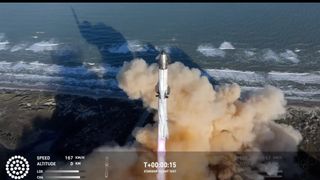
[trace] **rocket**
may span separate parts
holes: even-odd
[[[159,120],[158,129],[158,139],[160,140],[164,140],[168,138],[169,134],[168,130],[167,115],[167,98],[169,97],[170,89],[168,85],[168,69],[169,59],[167,55],[163,50],[160,54],[158,65],[159,65],[159,71],[158,75],[159,79],[156,88],[158,100],[158,116]]]
[[[169,96],[170,90],[168,84],[168,68],[169,60],[167,55],[163,50],[160,54],[159,61],[158,63],[159,67],[158,78],[159,76],[157,87],[156,85],[156,89],[158,100],[158,161],[160,165],[162,163],[160,162],[165,162],[166,144],[166,139],[168,138],[169,134],[168,130],[167,105],[167,99]],[[166,178],[164,171],[165,167],[159,166],[158,167],[157,180],[165,180]]]

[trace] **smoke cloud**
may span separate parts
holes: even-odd
[[[170,87],[170,95],[168,99],[169,138],[166,146],[167,152],[167,161],[171,160],[177,162],[177,172],[172,174],[168,173],[166,179],[264,179],[261,175],[249,168],[243,168],[237,161],[237,154],[253,152],[247,161],[252,166],[256,166],[270,174],[274,174],[278,167],[276,163],[265,165],[261,164],[261,158],[264,151],[271,152],[295,152],[302,138],[301,134],[290,126],[282,124],[278,124],[274,121],[284,115],[286,102],[283,93],[277,88],[269,86],[255,92],[240,100],[241,88],[236,84],[225,84],[215,90],[206,77],[202,76],[200,70],[188,68],[178,61],[169,65],[168,70],[168,83]],[[157,138],[157,123],[150,125],[133,131],[137,141],[130,149],[135,155],[130,158],[125,158],[120,162],[113,162],[114,164],[109,170],[112,179],[156,179],[156,174],[144,173],[143,162],[148,161],[156,162]],[[125,91],[130,99],[142,99],[144,106],[157,110],[158,106],[155,88],[158,81],[158,64],[148,65],[143,59],[135,59],[130,62],[125,62],[117,77],[119,87]],[[88,160],[88,172],[96,172],[97,170],[94,165],[99,159],[93,154]],[[114,152],[127,148],[108,148]],[[97,173],[92,173],[92,177],[98,177]],[[153,119],[157,121],[157,113]]]
[[[170,136],[167,146],[167,151],[215,151],[219,152],[224,151],[258,151],[262,149],[269,151],[296,151],[297,145],[302,139],[300,133],[289,126],[278,124],[273,121],[285,114],[285,108],[286,102],[283,93],[278,89],[271,86],[267,86],[263,89],[255,92],[248,97],[243,101],[239,100],[241,92],[240,87],[236,84],[230,84],[222,86],[216,91],[205,76],[201,76],[201,72],[197,69],[190,69],[178,61],[168,66],[168,81],[171,91],[168,101],[168,112]],[[140,59],[136,59],[129,63],[126,62],[117,77],[119,83],[119,87],[125,91],[131,99],[141,99],[146,107],[157,109],[157,100],[155,89],[158,79],[158,68],[156,64],[148,66],[144,60]],[[156,147],[157,126],[140,129],[135,136],[140,144],[155,151]]]

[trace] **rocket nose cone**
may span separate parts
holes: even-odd
[[[160,55],[159,62],[159,68],[162,69],[167,69],[168,63],[168,56],[167,55],[163,50]]]

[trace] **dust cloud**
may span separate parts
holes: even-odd
[[[203,179],[264,179],[253,167],[257,167],[268,174],[274,174],[278,167],[276,163],[263,164],[262,158],[264,152],[295,152],[302,138],[301,134],[290,126],[276,123],[275,120],[282,117],[285,113],[286,100],[281,90],[271,86],[267,86],[263,89],[254,92],[240,100],[241,90],[240,86],[236,84],[225,84],[215,90],[206,77],[202,76],[200,70],[186,67],[181,62],[176,62],[169,65],[168,70],[168,82],[171,91],[168,100],[169,138],[166,145],[167,153],[167,162],[177,162],[176,173],[166,173],[167,179],[182,179],[186,180]],[[157,162],[156,156],[157,144],[157,122],[135,130],[134,135],[136,139],[136,143],[130,147],[100,147],[111,152],[117,152],[130,150],[130,153],[121,153],[117,156],[122,160],[111,162],[108,172],[111,179],[156,179],[156,174],[145,173],[144,162]],[[145,107],[157,110],[158,106],[155,88],[158,81],[158,64],[149,65],[142,59],[135,59],[130,62],[125,62],[117,77],[120,88],[126,92],[130,99],[141,99]],[[104,162],[93,152],[87,159],[87,176],[91,179],[105,179],[102,175],[105,171],[104,166],[98,166],[98,161]],[[250,156],[245,160],[249,165],[245,167],[239,163],[237,156],[242,153],[246,153]],[[156,113],[153,120],[158,121]]]

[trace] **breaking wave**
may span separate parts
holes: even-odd
[[[277,53],[270,49],[266,49],[268,50],[265,50],[262,56],[265,61],[281,62],[298,63],[301,61],[298,59],[298,55],[291,50],[287,49],[283,52]]]
[[[268,61],[272,61],[279,62],[280,60],[280,59],[279,55],[272,50],[270,49],[269,49],[265,51],[262,57],[264,58],[262,59]]]
[[[8,43],[9,45],[9,41],[0,41],[0,50],[7,50],[9,48]]]
[[[49,64],[45,64],[37,62],[26,63],[21,61],[16,63],[2,61],[0,64],[0,81],[1,87],[8,88],[18,88],[36,89],[80,94],[103,95],[109,94],[118,90],[117,83],[114,78],[119,69],[105,65],[96,65],[92,63],[85,63],[81,66],[71,67]]]
[[[220,44],[218,48],[209,43],[205,43],[201,44],[197,47],[196,51],[207,57],[213,57],[224,58],[227,54],[232,56],[234,60],[242,60],[246,61],[249,57],[251,61],[263,62],[298,64],[300,60],[297,53],[302,50],[296,48],[292,50],[286,49],[280,51],[276,51],[271,49],[264,49],[256,50],[241,48],[236,48],[229,42],[225,41]],[[40,53],[48,51],[55,51],[60,49],[62,43],[58,42],[54,39],[47,40],[43,40],[35,43],[25,42],[18,44],[14,44],[6,39],[4,33],[0,33],[0,50],[9,50],[14,53],[15,52],[23,50],[30,51],[36,53]],[[154,46],[149,43],[147,43],[137,40],[129,40],[124,43],[116,43],[106,49],[102,49],[112,53],[117,54],[140,53],[152,54],[160,50],[160,47],[167,52],[170,53],[171,49],[171,46],[167,44]],[[235,50],[232,52],[227,50]]]
[[[39,89],[69,92],[77,92],[82,93],[106,95],[112,93],[119,93],[120,90],[115,79],[116,74],[119,72],[119,67],[115,67],[105,64],[98,64],[87,62],[80,66],[67,66],[51,64],[46,64],[38,62],[12,62],[0,61],[0,87],[20,87],[32,89]],[[303,97],[312,98],[316,97],[320,99],[320,72],[300,73],[277,72],[273,71],[266,73],[262,72],[244,71],[225,69],[206,69],[207,73],[215,79],[223,83],[226,82],[235,82],[248,89],[256,88],[260,88],[268,84],[278,87],[284,91],[287,96],[294,97]]]
[[[309,73],[296,73],[280,72],[276,72],[272,71],[267,73],[248,71],[243,71],[227,69],[207,69],[207,72],[218,80],[224,80],[226,79],[236,81],[238,82],[241,81],[260,83],[267,83],[265,82],[271,83],[277,81],[290,81],[294,83],[298,83],[303,85],[310,84],[315,84],[320,85],[320,74],[319,72]]]
[[[298,63],[301,61],[298,59],[298,55],[296,54],[291,50],[286,49],[288,50],[284,51],[286,52],[280,53],[280,56],[287,60],[291,61],[293,63]]]
[[[12,44],[5,38],[5,34],[4,33],[0,33],[0,50],[9,50],[12,52],[20,51],[21,50],[25,50],[35,52],[35,53],[47,51],[57,50],[59,43],[56,42],[53,38],[47,41],[44,40],[42,41],[31,44],[28,48],[28,43],[22,43],[9,46],[9,44]]]
[[[266,62],[281,63],[291,63],[296,64],[300,62],[300,60],[298,57],[297,53],[301,51],[300,49],[293,49],[295,50],[285,49],[284,51],[276,52],[274,50],[270,49],[262,49],[259,51],[253,51],[250,49],[240,49],[242,48],[236,50],[241,52],[240,54],[245,55],[242,58],[249,58],[254,56],[256,61]],[[225,57],[227,53],[228,52],[224,50],[235,50],[235,48],[230,42],[224,41],[226,42],[221,43],[218,49],[211,44],[209,43],[199,45],[196,50],[206,57]],[[233,58],[238,59],[242,57],[235,57]]]
[[[320,100],[320,72],[306,73],[299,73],[277,72],[273,71],[266,73],[262,72],[244,71],[235,70],[227,69],[207,69],[208,74],[215,78],[216,80],[224,82],[235,82],[241,85],[244,89],[251,90],[258,89],[263,87],[268,84],[275,86],[279,88],[284,92],[287,97],[294,98],[306,98],[316,100]]]
[[[38,52],[48,51],[57,50],[59,43],[56,43],[55,40],[52,39],[48,41],[41,41],[33,44],[24,50],[32,51],[37,53]]]
[[[145,44],[137,40],[130,40],[125,43],[121,44],[116,44],[114,45],[110,48],[107,50],[111,53],[119,53],[123,54],[133,52],[141,52],[154,51],[154,49],[149,46],[147,45],[149,44]]]
[[[19,50],[24,50],[27,46],[27,44],[25,43],[20,43],[22,44],[13,45],[15,46],[11,47],[10,51],[12,52],[21,51]]]
[[[235,48],[230,42],[224,41],[223,44],[222,42],[219,48],[219,49],[224,50],[228,50],[235,49]]]
[[[226,53],[222,50],[214,47],[210,44],[202,44],[204,45],[199,45],[197,49],[197,51],[204,55],[204,56],[211,57],[225,57],[225,55]]]
[[[0,33],[0,50],[6,50],[10,47],[8,47],[9,41],[5,40],[5,34],[4,33]]]
[[[244,50],[244,54],[248,57],[251,57],[255,55],[255,52],[254,52],[250,50]]]

